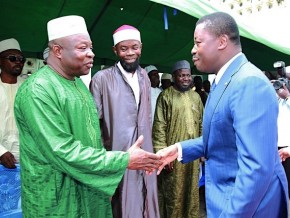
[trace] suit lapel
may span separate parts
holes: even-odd
[[[215,89],[211,91],[208,99],[206,104],[203,119],[203,137],[205,152],[205,157],[207,157],[208,143],[209,136],[210,132],[210,124],[213,117],[213,115],[218,104],[222,96],[230,83],[232,78],[234,74],[236,74],[243,64],[244,64],[248,61],[243,53],[242,55],[238,56],[229,66],[226,70],[224,74],[221,78],[219,82],[216,86]]]

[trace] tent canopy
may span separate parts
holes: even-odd
[[[11,38],[16,38],[19,42],[22,50],[26,57],[42,58],[42,52],[47,46],[48,40],[46,26],[48,21],[57,17],[69,15],[79,15],[85,18],[91,38],[93,42],[93,50],[95,54],[94,65],[111,65],[117,60],[112,50],[113,41],[112,34],[115,29],[124,24],[132,25],[140,30],[143,47],[141,60],[141,65],[144,67],[151,64],[156,65],[161,72],[171,72],[171,68],[174,62],[183,59],[187,60],[192,64],[190,51],[193,45],[193,34],[194,28],[197,18],[181,11],[182,7],[168,3],[160,4],[152,1],[144,0],[89,0],[85,1],[71,0],[60,0],[56,1],[38,0],[19,0],[15,1],[7,0],[1,0],[1,11],[0,15],[1,23],[0,40]],[[243,52],[246,54],[249,60],[263,70],[273,70],[273,62],[281,60],[290,65],[289,55],[252,40],[242,37]],[[166,29],[164,18],[165,13],[167,13],[168,29]],[[178,10],[168,6],[173,6],[181,10]],[[173,1],[176,3],[180,1]],[[199,10],[204,13],[202,9]]]

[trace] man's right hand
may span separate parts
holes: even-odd
[[[162,165],[162,163],[160,155],[158,155],[145,151],[141,149],[141,146],[145,138],[141,135],[133,145],[128,149],[129,155],[129,163],[127,168],[131,170],[144,170],[147,172],[152,172],[157,169]]]
[[[162,159],[163,163],[159,168],[157,172],[157,174],[158,176],[165,167],[167,165],[171,163],[176,159],[177,159],[178,155],[178,151],[177,144],[174,144],[170,146],[162,149],[157,152],[157,155],[160,155]],[[170,165],[173,167],[173,164]]]
[[[7,151],[7,152],[3,154],[0,158],[0,161],[3,166],[7,168],[12,169],[16,168],[16,165],[15,165],[17,161],[16,160],[14,156],[11,152]]]

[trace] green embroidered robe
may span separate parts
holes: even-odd
[[[102,145],[98,117],[94,102],[90,93],[81,80],[77,78],[73,81],[65,79],[52,70],[49,66],[45,66],[28,78],[18,91],[15,102],[15,115],[20,136],[20,150],[22,205],[23,217],[33,218],[48,217],[103,218],[112,216],[110,200],[127,167],[129,157],[128,153],[119,151],[107,152]]]

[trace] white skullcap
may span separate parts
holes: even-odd
[[[167,73],[163,73],[161,77],[161,80],[166,80],[164,79],[172,80],[172,75]]]
[[[49,50],[50,52],[49,47],[47,47],[43,52],[43,60],[45,60],[46,61],[49,55]]]
[[[145,71],[146,69],[147,73],[151,73],[149,72],[156,70],[154,71],[158,71],[158,70],[155,66],[151,65],[150,65],[146,67],[145,66]]]
[[[132,26],[128,25],[122,25],[122,26],[115,30],[113,34],[114,46],[120,42],[126,40],[137,40],[141,42],[141,38],[139,30]]]
[[[7,50],[11,49],[15,49],[21,51],[20,46],[17,40],[13,38],[9,38],[11,39],[5,39],[7,40],[0,41],[0,53]]]
[[[54,19],[49,21],[47,24],[48,37],[49,41],[60,38],[72,35],[79,34],[88,34],[88,33],[85,21],[83,17],[74,15],[70,15],[72,16],[66,16]]]

